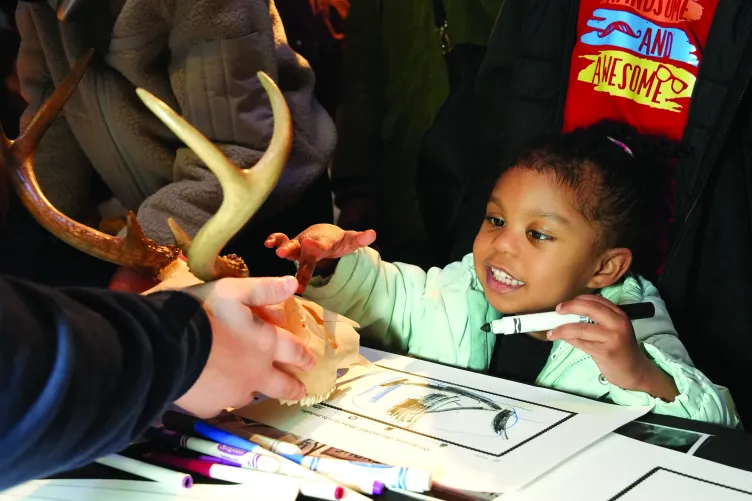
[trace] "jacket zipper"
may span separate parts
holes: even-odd
[[[106,84],[102,77],[98,76],[96,82],[96,91],[99,110],[111,141],[113,148],[118,152],[116,163],[120,168],[121,175],[124,175],[124,181],[131,185],[131,189],[135,192],[138,197],[145,198],[148,196],[148,191],[141,181],[136,170],[131,168],[131,164],[127,159],[127,153],[119,142],[115,138],[111,122],[112,111],[108,97],[104,92],[103,88]],[[121,201],[125,205],[125,201]]]
[[[698,204],[708,182],[716,163],[721,150],[725,144],[730,126],[737,114],[735,114],[726,120],[723,126],[723,133],[721,137],[720,145],[716,150],[711,160],[712,165],[704,177],[702,181],[698,195],[696,196],[690,209],[684,219],[684,224],[688,220]],[[738,109],[746,93],[747,88],[752,77],[752,73],[748,72],[745,83],[736,102],[736,108]]]
[[[746,80],[736,101],[735,112],[730,114],[723,124],[722,133],[720,143],[709,160],[710,166],[702,179],[698,193],[695,197],[691,206],[683,220],[682,224],[668,257],[665,273],[672,264],[674,255],[686,233],[687,229],[687,223],[699,204],[711,175],[714,171],[717,160],[725,144],[730,126],[733,121],[736,117],[736,112],[745,96],[750,80],[752,80],[752,69],[747,71]],[[750,34],[745,48],[745,62],[752,58],[752,34]]]

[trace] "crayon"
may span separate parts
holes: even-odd
[[[96,462],[104,465],[158,482],[171,485],[186,488],[192,487],[193,481],[191,475],[171,470],[117,454],[113,454],[97,459]]]
[[[198,473],[207,477],[236,483],[258,485],[264,483],[272,487],[282,482],[293,482],[298,486],[300,493],[306,496],[324,500],[336,501],[343,498],[345,491],[343,487],[325,482],[286,476],[266,472],[249,470],[206,461],[178,457],[160,453],[153,453],[147,456],[156,461],[175,467]]]
[[[381,481],[388,488],[397,488],[417,492],[425,492],[431,489],[430,473],[419,469],[344,460],[332,458],[297,455],[284,456],[284,457],[311,470],[326,474],[338,475],[348,478],[368,478]]]
[[[184,448],[237,463],[242,467],[274,473],[280,471],[280,461],[277,459],[268,455],[260,454],[213,442],[189,436],[170,430],[152,428],[147,431],[146,436],[150,438],[162,440]]]

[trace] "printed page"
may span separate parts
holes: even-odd
[[[415,467],[430,471],[435,482],[451,489],[499,493],[524,485],[617,428],[649,412],[648,407],[620,407],[542,388],[517,383],[414,359],[363,348],[360,353],[375,365],[371,367],[353,367],[340,377],[336,393],[325,403],[305,408],[282,406],[276,401],[260,401],[243,409],[234,409],[234,413],[261,423],[390,465]]]
[[[752,501],[752,473],[729,467],[668,449],[647,444],[615,434],[611,434],[527,486],[515,492],[505,493],[498,501],[546,501],[553,499],[560,501],[662,501],[667,500],[696,501]]]

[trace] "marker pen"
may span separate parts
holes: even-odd
[[[302,454],[301,450],[297,445],[277,439],[276,439],[253,433],[248,433],[248,438],[251,442],[256,443],[273,452],[280,454]]]
[[[158,482],[174,486],[179,486],[185,488],[190,488],[193,484],[193,480],[191,476],[187,474],[171,470],[158,466],[117,454],[112,454],[98,459],[95,462],[148,479]]]
[[[338,485],[334,480],[313,471],[290,460],[285,457],[267,450],[260,446],[233,434],[207,424],[192,416],[168,410],[162,417],[162,423],[167,427],[185,433],[197,433],[219,443],[263,455],[269,455],[280,461],[279,473],[298,477],[327,482],[331,484]],[[348,488],[346,495],[348,499],[367,501],[369,499],[354,490]],[[222,458],[231,461],[235,461],[231,458]]]
[[[313,471],[335,475],[339,478],[355,478],[364,479],[368,478],[382,482],[386,488],[398,488],[416,492],[425,492],[430,490],[431,486],[430,473],[419,469],[344,460],[332,458],[297,455],[285,457]]]
[[[200,460],[223,465],[230,466],[241,467],[240,463],[221,458],[205,455],[199,455],[198,458]]]
[[[378,495],[382,494],[385,486],[383,482],[366,477],[365,478],[353,477],[353,475],[344,475],[326,474],[327,477],[338,482],[344,486],[368,495]],[[230,466],[240,467],[240,464],[209,456],[199,456],[199,460]],[[296,476],[293,472],[290,476]]]
[[[234,434],[208,424],[195,417],[173,411],[166,411],[162,417],[161,421],[166,428],[178,431],[182,433],[189,434],[195,433],[205,437],[212,441],[228,446],[260,454],[263,454],[271,452],[262,447],[258,444],[242,438]]]
[[[324,482],[281,475],[259,471],[255,471],[204,461],[174,456],[161,453],[153,453],[146,456],[150,459],[175,467],[203,475],[210,478],[241,484],[259,485],[264,484],[272,488],[280,483],[291,482],[297,485],[301,494],[318,499],[336,501],[344,497],[345,492],[344,487]]]
[[[148,438],[158,439],[191,450],[219,458],[236,463],[245,468],[275,473],[280,470],[280,461],[275,458],[268,455],[264,455],[225,445],[193,437],[169,430],[163,429],[150,428],[145,435]]]
[[[508,335],[533,332],[544,332],[569,323],[594,323],[589,317],[575,314],[560,314],[555,311],[551,312],[537,313],[513,316],[509,316],[484,324],[480,329],[484,331],[499,335]],[[655,308],[653,303],[649,302],[615,305],[625,312],[630,320],[649,318],[655,316]]]

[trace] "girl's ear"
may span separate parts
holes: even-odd
[[[630,268],[632,261],[632,254],[630,250],[626,248],[613,248],[605,251],[598,259],[598,267],[588,283],[587,288],[598,289],[607,287],[617,282]]]

